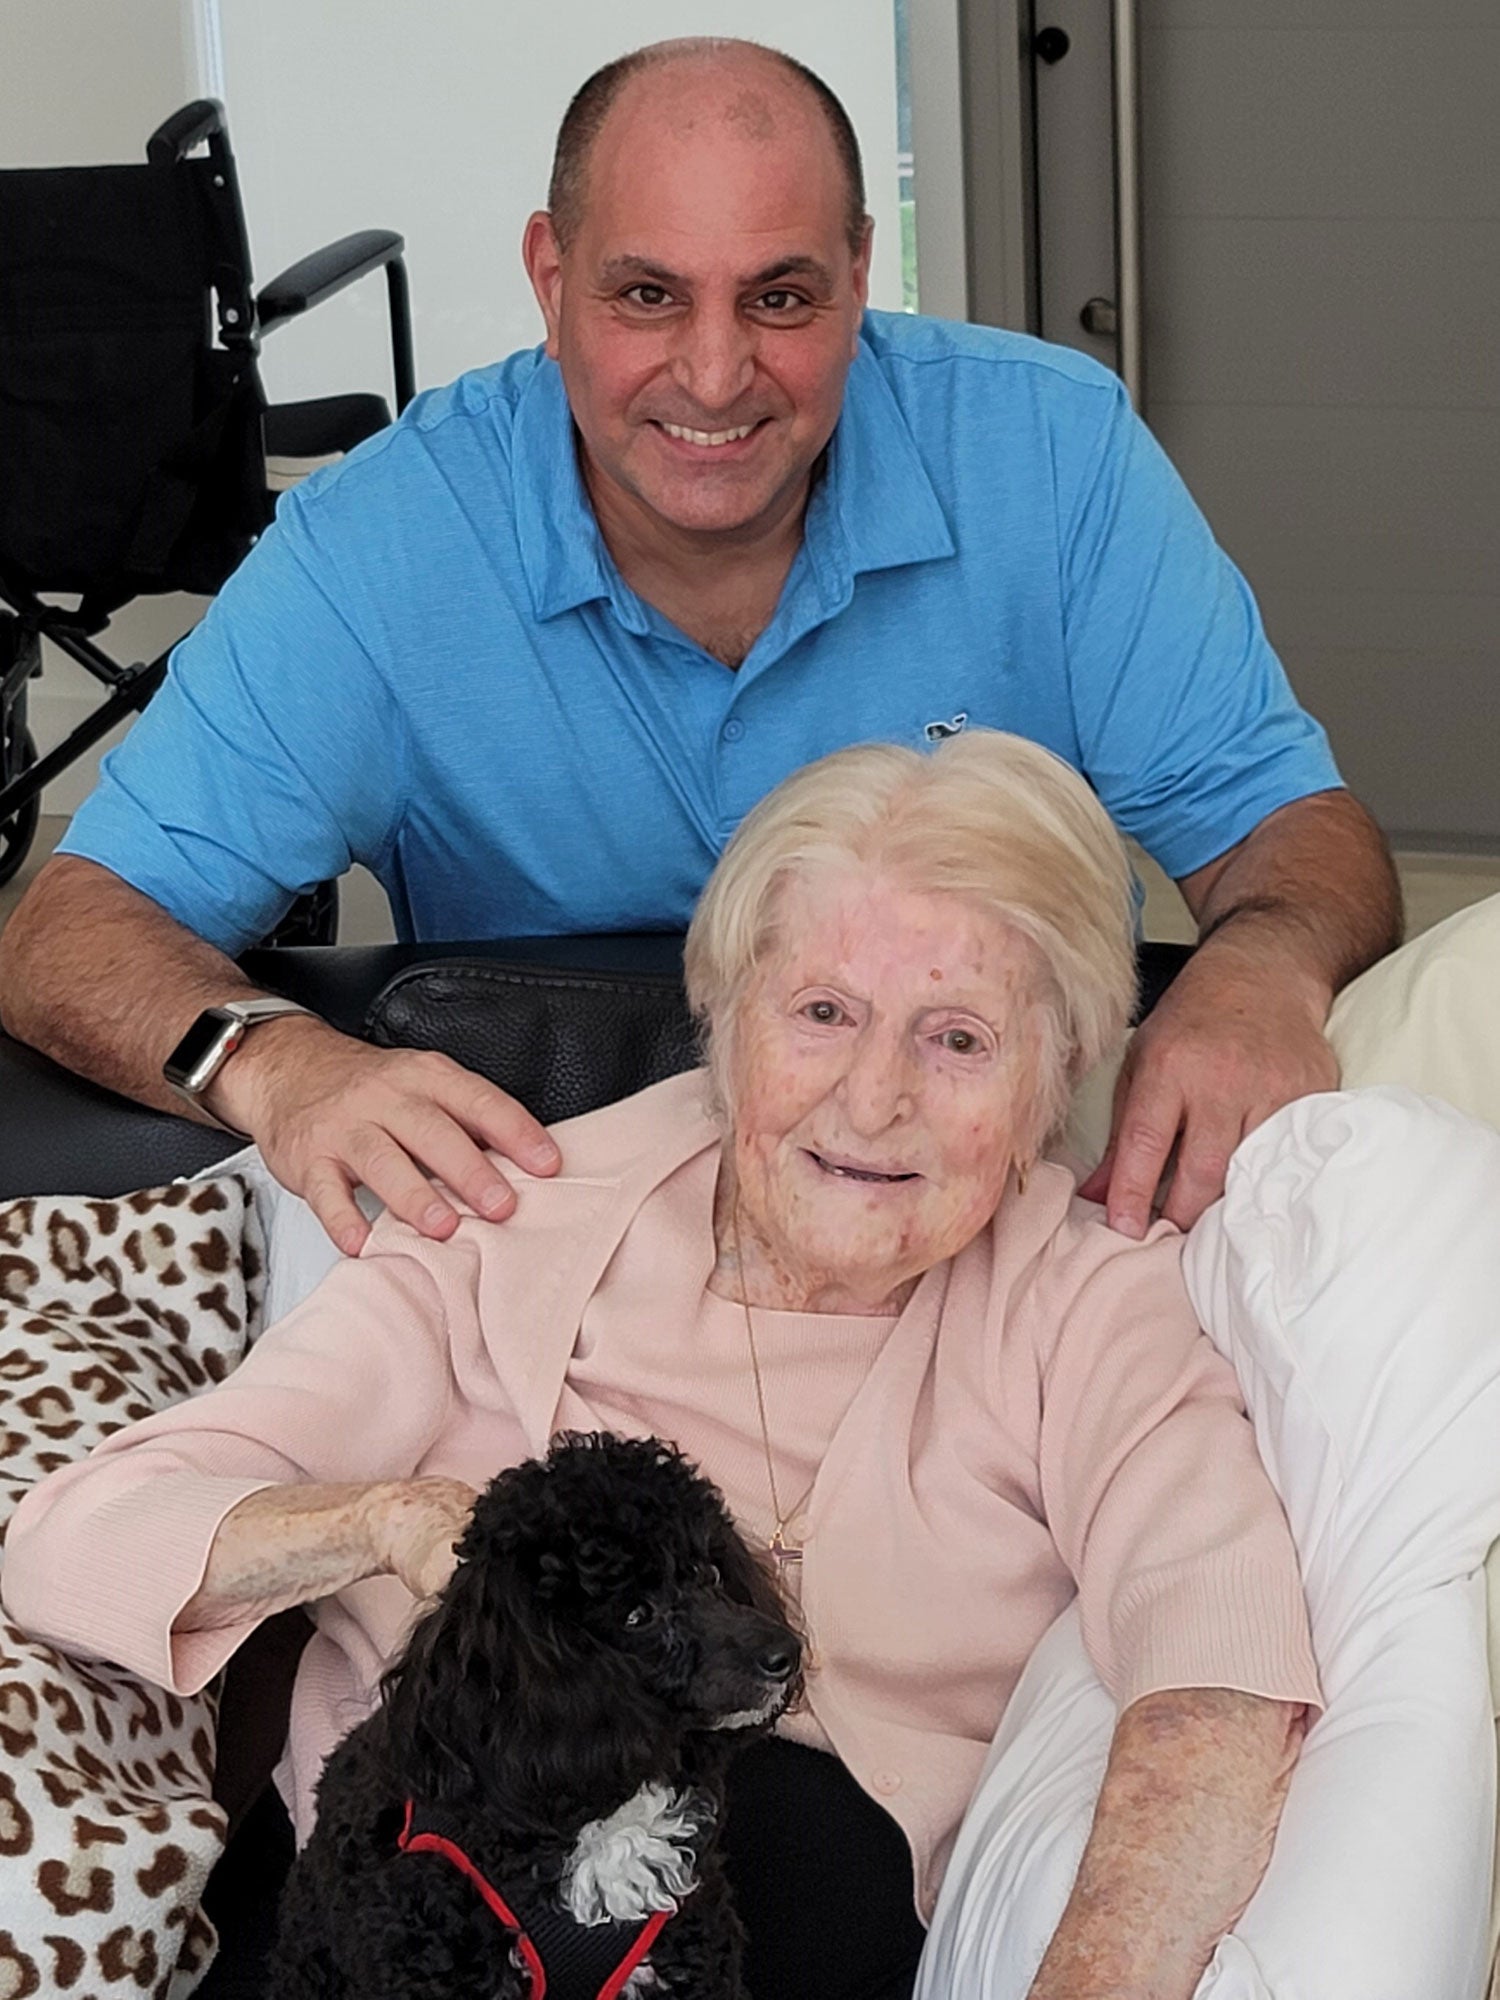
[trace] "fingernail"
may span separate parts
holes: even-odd
[[[358,1255],[364,1244],[366,1232],[352,1227],[340,1232],[337,1240],[340,1250],[347,1256],[354,1257]]]
[[[1146,1233],[1144,1224],[1138,1216],[1122,1214],[1110,1219],[1110,1225],[1116,1232],[1134,1240],[1141,1240]]]
[[[513,1205],[514,1198],[511,1190],[505,1185],[497,1185],[484,1193],[480,1203],[482,1212],[489,1217],[497,1217],[508,1213]]]
[[[453,1211],[441,1202],[434,1202],[423,1211],[420,1225],[423,1230],[431,1232],[441,1229],[453,1220]]]
[[[547,1139],[538,1143],[534,1149],[533,1157],[539,1170],[557,1165],[560,1160],[560,1151],[553,1140]]]

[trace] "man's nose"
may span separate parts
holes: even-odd
[[[683,327],[671,361],[674,380],[704,415],[729,413],[751,384],[755,368],[754,334],[736,311],[698,307]]]
[[[911,1112],[912,1080],[908,1053],[901,1037],[867,1029],[859,1036],[844,1077],[843,1092],[845,1112],[852,1130],[863,1136],[878,1136]]]

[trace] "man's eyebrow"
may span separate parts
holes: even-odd
[[[626,254],[607,259],[599,268],[599,280],[606,285],[627,282],[650,282],[670,289],[685,284],[680,275],[646,258]],[[748,276],[743,282],[746,289],[765,287],[788,277],[806,277],[815,286],[827,291],[833,290],[833,276],[827,266],[812,256],[799,255],[781,259]]]

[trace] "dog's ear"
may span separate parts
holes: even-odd
[[[512,1549],[491,1546],[480,1559],[473,1550],[465,1551],[438,1601],[415,1628],[400,1660],[385,1674],[382,1685],[389,1743],[407,1790],[432,1802],[447,1801],[472,1788],[478,1768],[490,1772],[502,1746],[501,1719],[516,1707],[524,1679],[537,1672],[535,1610]]]

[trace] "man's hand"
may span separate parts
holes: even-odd
[[[1132,1237],[1144,1234],[1160,1179],[1176,1149],[1175,1170],[1162,1213],[1186,1230],[1223,1191],[1228,1161],[1241,1139],[1283,1105],[1313,1091],[1338,1088],[1339,1066],[1322,1033],[1332,999],[1346,982],[1401,940],[1401,898],[1388,848],[1370,815],[1345,791],[1312,795],[1274,811],[1234,848],[1178,882],[1201,932],[1199,948],[1132,1040],[1117,1087],[1110,1141],[1103,1160],[1079,1191],[1088,1199],[1105,1200],[1109,1224]]]
[[[1160,1179],[1176,1152],[1162,1214],[1185,1231],[1223,1191],[1229,1159],[1241,1140],[1280,1107],[1308,1093],[1338,1088],[1338,1063],[1322,1032],[1331,994],[1268,940],[1238,945],[1227,928],[1190,960],[1133,1038],[1117,1082],[1110,1140],[1104,1158],[1079,1191],[1087,1199],[1104,1201],[1109,1225],[1132,1238],[1146,1233]]]
[[[434,1182],[442,1182],[480,1215],[499,1221],[515,1208],[515,1191],[484,1153],[492,1149],[532,1174],[551,1175],[561,1163],[556,1144],[529,1112],[500,1089],[436,1052],[375,1049],[307,1016],[292,1016],[259,1025],[224,1066],[208,1093],[208,1109],[253,1138],[278,1181],[307,1200],[333,1241],[348,1255],[358,1254],[370,1230],[352,1192],[362,1182],[398,1217],[431,1238],[447,1238],[458,1225],[458,1211]]]

